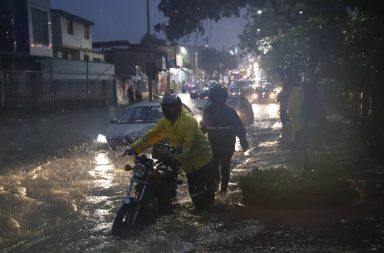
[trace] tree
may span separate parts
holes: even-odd
[[[200,68],[207,72],[208,75],[212,75],[215,71],[221,74],[223,74],[228,70],[233,69],[237,67],[237,60],[234,56],[227,52],[216,50],[218,49],[210,48],[201,48],[199,51],[198,64],[199,68]]]
[[[206,22],[215,21],[223,17],[238,16],[242,7],[247,9],[247,23],[243,32],[240,37],[242,47],[252,53],[263,56],[262,61],[263,68],[269,72],[279,76],[283,82],[299,82],[304,79],[304,85],[313,89],[320,89],[330,96],[341,98],[359,113],[359,119],[357,123],[361,123],[365,139],[372,139],[377,145],[377,139],[381,139],[381,146],[384,151],[384,134],[379,130],[384,128],[383,91],[383,80],[384,32],[383,28],[384,20],[382,14],[384,10],[384,2],[379,0],[237,0],[162,0],[159,8],[169,20],[165,23],[157,25],[157,29],[163,29],[170,40],[176,40],[195,31],[203,32]],[[307,102],[312,102],[310,97]],[[361,112],[356,108],[362,108]]]

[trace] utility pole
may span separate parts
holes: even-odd
[[[149,67],[151,64],[151,54],[150,35],[150,19],[149,4],[149,0],[146,0],[147,14],[147,62],[146,66],[147,68],[148,86],[149,97],[149,101],[152,101],[152,73],[149,73],[153,70],[149,69]]]
[[[195,42],[195,76],[196,80],[194,81],[198,82],[197,78],[198,64],[197,59],[198,61],[198,54],[197,49],[198,51],[197,44],[197,40],[198,34],[196,31]]]

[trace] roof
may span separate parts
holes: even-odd
[[[124,46],[127,47],[131,46],[131,45],[128,40],[119,40],[115,41],[109,41],[93,42],[93,48],[107,48],[116,47],[120,47]]]
[[[51,14],[67,17],[67,18],[75,20],[88,25],[94,25],[94,22],[91,21],[81,17],[65,11],[64,10],[56,9],[51,9]]]

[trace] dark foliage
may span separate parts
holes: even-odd
[[[352,204],[360,197],[352,184],[342,178],[337,172],[331,171],[325,171],[311,174],[305,177],[281,167],[264,170],[255,169],[247,175],[240,178],[240,186],[243,196],[244,203],[248,205],[252,205],[260,207],[287,208],[318,208],[337,207]]]

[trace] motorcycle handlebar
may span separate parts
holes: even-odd
[[[136,160],[138,154],[129,146],[128,147],[121,156],[122,157],[129,155],[130,155],[134,156],[134,160]]]

